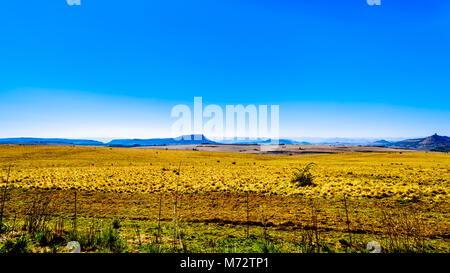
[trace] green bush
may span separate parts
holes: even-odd
[[[39,244],[41,246],[46,246],[50,245],[50,244],[52,240],[52,234],[49,232],[42,230],[43,231],[39,231],[34,234],[35,239]]]
[[[126,242],[121,239],[118,232],[115,230],[111,228],[110,228],[105,231],[102,232],[101,236],[96,238],[96,245],[100,246],[104,249],[106,249],[114,253],[120,253],[125,252],[126,248]]]
[[[114,219],[112,223],[113,230],[114,229],[119,229],[121,226],[120,221],[118,219]]]
[[[315,163],[308,163],[303,169],[299,168],[296,168],[296,172],[294,172],[293,177],[291,181],[300,187],[308,186],[312,186],[316,184],[313,183],[313,176],[310,171],[311,167],[315,165]]]
[[[5,233],[8,231],[9,231],[9,227],[2,222],[0,222],[0,234]]]
[[[24,236],[19,237],[21,238],[15,239],[10,239],[6,240],[0,249],[0,253],[10,253],[14,254],[29,253],[31,252],[29,248],[30,243],[28,239]]]
[[[143,245],[140,249],[142,252],[147,253],[162,253],[163,251],[163,249],[160,244],[154,243],[148,243],[150,244]]]
[[[263,240],[265,239],[256,241],[253,247],[254,250],[258,253],[280,253],[280,246],[269,240]]]

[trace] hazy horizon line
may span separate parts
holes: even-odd
[[[297,141],[316,141],[337,140],[341,139],[342,140],[388,140],[386,141],[392,140],[411,139],[424,138],[428,136],[405,136],[401,137],[387,136],[383,137],[361,136],[354,137],[330,136],[281,136],[277,139],[287,139]],[[59,139],[82,140],[93,140],[105,143],[109,142],[113,140],[136,139],[163,139],[176,138],[172,136],[160,137],[161,136],[148,137],[55,137],[27,136],[0,136],[0,139],[26,138],[47,139]],[[237,136],[233,137],[212,137],[202,134],[207,138],[213,140],[251,140],[266,139],[270,139],[270,137],[241,137]],[[185,134],[188,135],[200,135],[193,133],[191,134]]]

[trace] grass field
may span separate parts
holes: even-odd
[[[449,236],[450,232],[449,205],[450,155],[442,153],[353,153],[281,156],[235,153],[90,147],[24,146],[5,146],[0,146],[0,176],[2,180],[2,233],[0,238],[1,252],[42,251],[68,252],[65,247],[68,241],[79,240],[83,251],[96,252],[365,252],[367,242],[377,240],[385,252],[450,252]],[[310,163],[310,170],[304,169]]]

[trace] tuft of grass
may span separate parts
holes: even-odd
[[[313,182],[313,176],[310,171],[310,169],[316,164],[312,162],[307,164],[304,168],[296,168],[296,170],[293,175],[293,177],[291,181],[297,185],[299,187],[311,186],[315,185]]]
[[[262,239],[260,240],[255,241],[253,248],[257,253],[280,253],[281,246],[270,240]]]
[[[108,250],[113,253],[121,253],[126,252],[127,246],[126,247],[126,242],[121,239],[119,233],[115,230],[113,228],[109,228],[102,232],[101,236],[97,238],[97,240],[96,244],[100,246],[104,249]]]
[[[152,242],[152,243],[147,244],[140,247],[140,252],[147,253],[163,253],[164,251],[164,250],[161,245],[161,244]]]
[[[100,229],[97,222],[93,222],[89,229],[85,230],[71,231],[66,233],[64,237],[66,242],[73,241],[78,241],[84,251],[93,251],[98,250],[101,252],[122,253],[127,251],[127,245],[125,241],[121,238],[119,233],[113,221],[110,226],[105,229]]]
[[[49,245],[52,240],[52,234],[49,232],[45,230],[43,230],[36,232],[34,235],[34,237],[36,241],[41,246],[45,246]]]
[[[25,236],[22,236],[16,239],[9,239],[5,241],[3,245],[0,249],[0,253],[7,253],[16,254],[29,253],[32,251],[29,249],[30,243],[29,239]]]
[[[383,242],[383,249],[391,253],[418,253],[433,252],[427,241],[427,229],[423,220],[418,213],[413,213],[410,211],[405,211],[400,209],[389,211],[383,211],[383,216],[382,221],[386,236]]]
[[[11,231],[11,228],[5,224],[1,222],[0,223],[0,234],[5,233],[7,233],[10,229]]]
[[[117,229],[116,230],[120,228],[121,226],[120,221],[118,219],[114,219],[112,223],[112,225],[113,229]]]
[[[24,224],[22,228],[23,231],[26,231],[31,234],[47,229],[48,223],[50,220],[51,215],[50,206],[51,199],[45,196],[37,195],[34,199],[32,203],[26,212]]]

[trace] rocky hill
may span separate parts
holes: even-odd
[[[408,139],[396,142],[392,142],[381,140],[371,143],[370,146],[380,146],[394,148],[410,149],[431,151],[448,152],[450,151],[450,137],[444,136],[440,136],[436,134],[428,137],[413,139]]]

